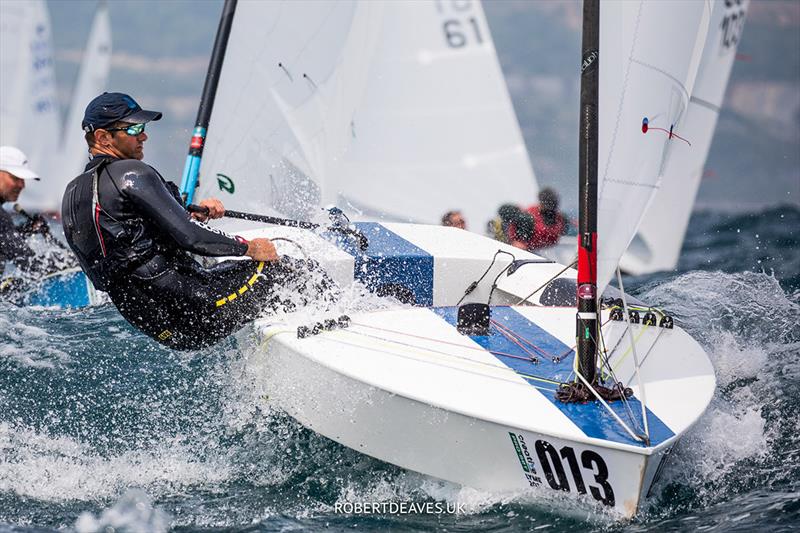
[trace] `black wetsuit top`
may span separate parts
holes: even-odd
[[[155,169],[137,159],[119,160],[104,155],[91,159],[85,172],[67,185],[62,206],[62,218],[67,241],[75,252],[83,269],[97,288],[103,290],[120,277],[134,273],[152,275],[164,269],[168,263],[189,258],[188,252],[209,256],[242,256],[247,250],[246,241],[239,240],[193,219],[183,205],[177,186],[165,180]]]
[[[295,292],[305,292],[298,265],[288,260],[274,263],[228,260],[210,267],[203,267],[189,253],[207,256],[244,256],[248,246],[246,242],[192,219],[182,202],[177,186],[163,179],[155,169],[138,160],[122,160],[101,156],[93,159],[86,167],[86,172],[76,178],[67,186],[62,205],[62,217],[67,241],[78,257],[81,266],[97,288],[107,292],[122,315],[135,326],[160,342],[176,349],[190,349],[212,344],[234,332],[264,309],[282,304],[271,289],[277,283],[284,285],[296,282]]]
[[[35,253],[25,241],[25,237],[16,227],[13,222],[11,215],[0,207],[0,260],[4,263],[10,261],[15,263],[17,267],[25,271],[29,271],[34,268],[35,260]]]
[[[74,258],[60,250],[49,249],[44,253],[39,254],[27,243],[27,237],[33,234],[43,232],[33,230],[31,222],[20,227],[16,227],[11,216],[6,210],[0,208],[0,274],[2,274],[8,262],[16,264],[17,271],[13,276],[1,277],[0,282],[0,300],[9,301],[21,304],[25,302],[25,293],[42,278],[61,269],[75,267]]]

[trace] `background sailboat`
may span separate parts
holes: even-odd
[[[43,211],[58,212],[66,183],[83,170],[88,156],[80,124],[86,103],[105,89],[110,68],[111,50],[111,30],[107,5],[103,1],[99,4],[92,23],[66,119],[62,121],[61,110],[58,102],[49,17],[45,0],[0,1],[2,33],[0,51],[0,143],[18,146],[27,154],[33,167],[43,176],[43,180],[30,185],[20,199],[20,205],[32,212]]]
[[[674,143],[663,172],[659,190],[641,223],[636,235],[621,261],[622,268],[633,275],[672,269],[676,266],[705,167],[726,89],[735,58],[749,4],[748,0],[737,1],[713,0],[709,30],[696,80],[680,132],[691,144],[684,142]]]
[[[534,198],[537,188],[480,3],[438,2],[240,2],[239,6],[225,57],[201,167],[200,197],[218,195],[231,210],[265,211],[303,218],[320,205],[335,203],[355,214],[399,220],[437,221],[446,209],[459,208],[478,231],[502,202]]]
[[[0,144],[16,146],[24,151],[28,157],[32,167],[45,177],[49,175],[49,162],[59,140],[61,120],[57,93],[51,37],[50,17],[44,0],[11,0],[0,2]],[[43,194],[46,188],[31,186],[24,196],[29,198],[28,208],[44,207],[43,198],[36,200],[32,189],[40,189]]]
[[[88,159],[88,152],[81,124],[87,103],[106,89],[111,65],[112,48],[111,25],[108,7],[105,1],[101,1],[96,10],[72,95],[68,112],[64,122],[62,138],[57,154],[57,172],[53,172],[54,178],[65,180],[59,188],[56,205],[60,206],[64,187],[74,176],[83,171]]]

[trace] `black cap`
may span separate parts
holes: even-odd
[[[110,93],[106,92],[95,98],[87,105],[82,123],[83,130],[87,132],[106,127],[118,121],[124,121],[133,124],[140,124],[161,119],[163,113],[145,110],[129,95],[121,93]]]

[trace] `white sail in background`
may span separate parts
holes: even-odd
[[[472,230],[480,232],[502,203],[511,202],[525,204],[535,201],[537,190],[532,168],[480,2],[472,2],[388,3],[364,101],[355,114],[352,149],[344,167],[346,187],[342,187],[343,195],[354,203],[382,213],[420,222],[438,223],[445,209],[461,208]]]
[[[95,97],[106,89],[111,63],[112,46],[110,17],[106,3],[101,1],[95,14],[81,63],[77,79],[72,95],[69,111],[64,124],[62,141],[58,151],[58,171],[54,172],[53,179],[64,183],[52,192],[52,197],[59,207],[67,183],[75,176],[82,172],[88,160],[88,151],[81,125],[86,105]]]
[[[749,2],[748,0],[714,0],[710,26],[699,70],[685,119],[682,125],[682,133],[692,144],[673,143],[665,168],[660,189],[649,208],[637,234],[620,263],[623,269],[631,273],[639,274],[676,268],[686,230],[703,173],[736,52]]]
[[[676,144],[686,142],[682,137],[685,115],[694,86],[710,22],[711,8],[709,1],[669,1],[661,0],[641,1],[613,0],[602,3],[600,11],[599,147],[598,180],[598,292],[602,291],[611,279],[623,254],[630,243],[651,200],[659,187],[668,157]]]
[[[243,0],[238,3],[212,115],[201,168],[199,197],[218,195],[229,209],[307,218],[320,205],[336,203],[350,212],[361,210],[363,214],[435,223],[447,209],[461,209],[474,228],[483,225],[503,202],[527,202],[536,196],[535,180],[479,2],[411,2],[256,2]]]
[[[52,49],[49,14],[45,2],[40,0],[10,1],[2,0],[0,4],[0,120],[0,144],[16,145],[28,155],[31,166],[42,176],[42,181],[29,183],[19,202],[30,211],[58,211],[65,186],[69,180],[82,171],[87,159],[87,152],[80,125],[86,104],[105,88],[110,67],[111,33],[107,6],[102,1],[94,18],[75,87],[66,123],[62,125],[57,95]]]
[[[47,190],[48,164],[60,133],[60,112],[57,98],[49,16],[44,0],[2,0],[0,4],[0,144],[16,146],[25,152],[31,165],[44,179],[40,182],[32,182],[22,199],[24,207],[38,209],[41,205],[41,200],[37,196]]]

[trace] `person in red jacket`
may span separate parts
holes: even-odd
[[[523,210],[512,204],[504,204],[498,211],[499,216],[489,224],[489,233],[497,239],[522,249],[533,251],[557,244],[561,236],[568,233],[570,222],[566,216],[559,211],[559,196],[551,187],[540,190],[539,197],[540,203]]]
[[[559,211],[559,197],[555,190],[549,187],[541,190],[538,196],[540,204],[528,207],[527,212],[533,217],[534,229],[532,237],[527,243],[529,251],[557,244],[561,236],[567,234],[569,227],[569,219]]]

